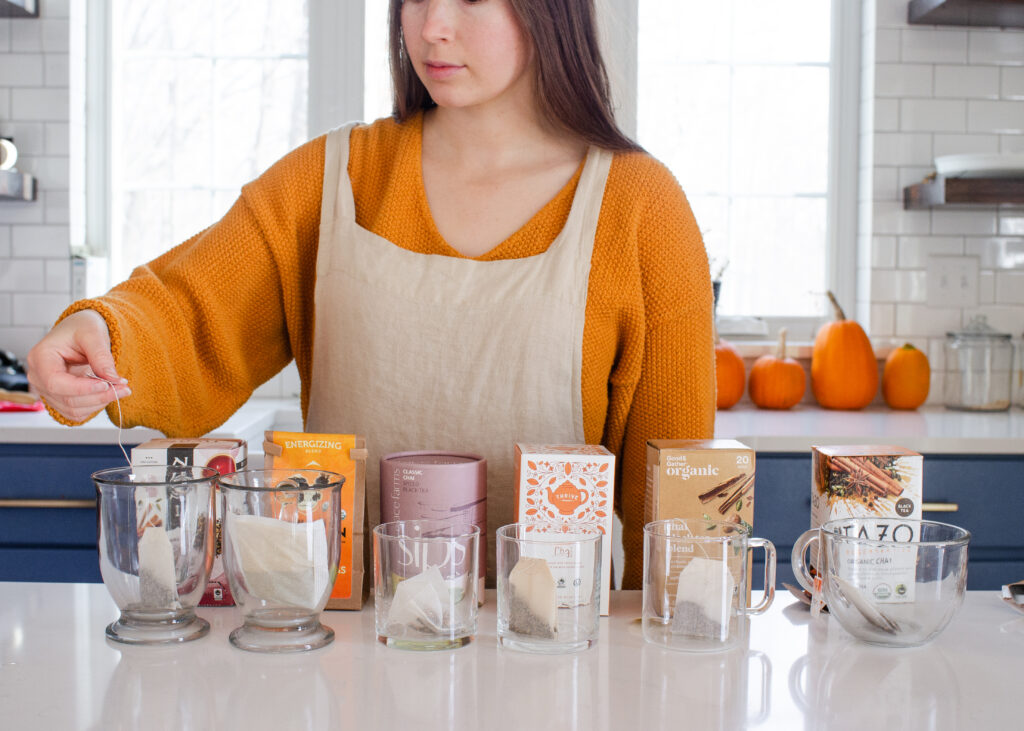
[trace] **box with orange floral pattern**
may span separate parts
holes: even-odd
[[[598,526],[604,534],[602,542],[601,615],[607,615],[610,589],[612,515],[615,474],[615,456],[602,445],[515,444],[515,521],[535,525],[537,532],[569,532],[574,525]]]

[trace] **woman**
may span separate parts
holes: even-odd
[[[84,376],[89,369],[117,386],[126,425],[144,424],[172,436],[201,435],[221,424],[262,384],[295,357],[302,381],[302,407],[307,432],[365,433],[374,457],[398,449],[453,448],[482,452],[489,461],[489,541],[496,527],[511,521],[512,443],[603,443],[620,458],[617,502],[624,522],[625,587],[638,587],[641,570],[645,445],[649,438],[706,438],[713,432],[714,386],[709,269],[697,226],[679,186],[669,172],[623,135],[613,122],[607,80],[596,39],[592,0],[391,0],[391,60],[395,89],[393,117],[333,131],[293,151],[251,184],[221,221],[142,268],[104,297],[75,303],[29,356],[30,381],[59,420],[76,424],[106,405],[113,419],[115,389]],[[367,483],[371,519],[377,515],[377,470],[371,468]]]

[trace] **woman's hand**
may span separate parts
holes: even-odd
[[[69,316],[56,325],[29,353],[26,360],[27,372],[30,388],[45,400],[53,409],[69,419],[76,422],[85,420],[114,400],[116,386],[116,397],[125,398],[131,393],[126,380],[118,376],[111,351],[109,331],[103,317],[93,310],[83,310]]]

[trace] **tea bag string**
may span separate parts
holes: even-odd
[[[122,441],[123,421],[123,416],[118,395],[114,383],[98,376],[91,372],[87,372],[85,375],[106,384],[113,392],[117,406],[119,420],[118,425],[118,445],[122,452],[129,467],[131,467],[131,461],[125,448]]]

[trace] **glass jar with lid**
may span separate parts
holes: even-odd
[[[988,324],[984,315],[978,315],[961,331],[947,333],[945,352],[944,397],[946,408],[975,411],[1001,411],[1010,408],[1013,350],[1010,334],[998,332]]]

